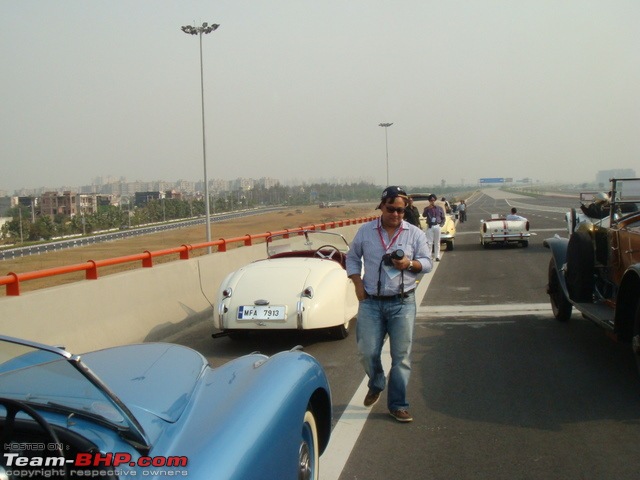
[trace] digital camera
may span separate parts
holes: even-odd
[[[396,250],[390,253],[384,254],[382,258],[383,264],[389,266],[393,266],[393,264],[392,260],[398,260],[403,259],[405,255],[403,250],[399,249]]]

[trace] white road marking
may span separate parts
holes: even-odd
[[[475,328],[479,328],[492,324],[512,324],[514,320],[469,320],[469,317],[499,317],[519,315],[537,315],[552,316],[552,311],[549,303],[530,304],[472,305],[428,306],[418,306],[417,313],[416,326],[422,328],[435,325],[442,326],[454,326],[467,325]],[[368,378],[365,376],[340,418],[333,429],[331,439],[328,446],[321,459],[320,480],[338,480],[347,462],[372,409],[364,407],[362,402],[368,390]],[[434,275],[440,263],[435,261],[431,273],[423,276],[416,290],[416,298],[423,299]],[[391,366],[391,362],[388,342],[384,343],[382,361],[384,370],[388,372]],[[452,320],[444,322],[429,320],[432,318],[457,316],[465,316],[464,320]]]
[[[436,317],[449,317],[453,316],[476,317],[495,317],[521,315],[552,315],[550,303],[540,303],[536,304],[510,304],[488,305],[458,305],[436,306],[419,306],[417,314],[420,319]]]

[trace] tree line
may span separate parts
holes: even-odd
[[[137,207],[131,202],[121,202],[119,206],[108,205],[99,206],[95,213],[87,214],[82,213],[72,216],[59,214],[52,217],[40,214],[29,207],[20,205],[9,209],[4,215],[12,218],[0,227],[0,238],[6,243],[42,241],[69,235],[89,235],[97,231],[127,228],[134,228],[141,225],[196,217],[205,215],[204,201],[196,199],[158,199]],[[341,184],[321,183],[296,186],[277,185],[268,188],[260,187],[245,191],[241,190],[213,195],[210,199],[210,213],[214,214],[259,206],[290,205],[303,206],[331,202],[378,201],[382,187],[368,183]],[[446,194],[452,190],[438,187],[438,194]],[[412,190],[419,192],[433,191],[426,188]]]

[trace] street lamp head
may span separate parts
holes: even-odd
[[[219,26],[219,24],[213,24],[209,26],[208,27],[206,23],[203,23],[203,33],[207,34],[212,32],[216,30]]]
[[[379,126],[384,127],[389,127],[394,124],[392,123],[380,123]]]
[[[192,35],[203,34],[201,33],[207,34],[212,32],[216,30],[219,26],[219,24],[214,24],[210,25],[206,22],[204,22],[201,27],[195,27],[190,25],[182,26],[181,29],[184,33]]]

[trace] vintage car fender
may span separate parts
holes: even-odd
[[[300,425],[308,409],[314,412],[318,433],[318,454],[322,453],[327,446],[331,429],[331,412],[330,389],[321,367],[313,357],[300,351],[278,353],[270,358],[256,354],[238,359],[222,367],[208,371],[194,394],[196,400],[184,414],[187,418],[185,424],[174,432],[169,429],[161,442],[187,445],[199,454],[189,464],[189,478],[222,478],[237,479],[256,478],[268,471],[271,478],[296,478],[297,447]],[[263,433],[268,429],[276,429],[280,434],[275,438]],[[206,436],[204,426],[211,427]],[[170,447],[158,444],[163,450]]]
[[[303,321],[302,329],[323,328],[335,326],[337,322],[345,324],[357,315],[358,302],[352,280],[346,276],[346,272],[341,268],[337,268],[323,275],[315,275],[313,270],[307,281],[309,285],[313,287],[313,297],[311,298],[305,296],[301,299],[304,309],[302,317]]]
[[[567,299],[569,298],[569,293],[567,287],[566,280],[563,273],[567,258],[567,252],[569,241],[568,239],[557,236],[543,240],[543,246],[551,250],[552,259],[555,263],[556,270],[559,283]]]

